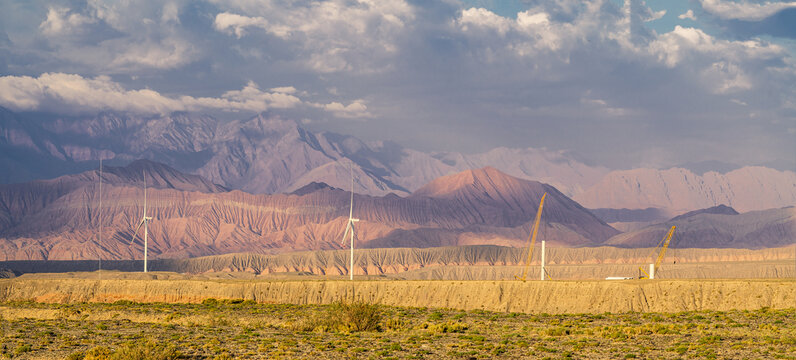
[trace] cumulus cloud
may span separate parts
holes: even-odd
[[[301,48],[300,57],[305,58],[304,65],[319,73],[331,73],[344,71],[361,72],[382,71],[390,58],[397,54],[397,44],[407,24],[415,18],[414,9],[404,0],[381,1],[361,0],[352,2],[343,0],[330,0],[332,1],[301,3],[286,3],[270,2],[254,3],[247,1],[218,1],[217,4],[227,10],[217,14],[213,26],[216,31],[235,35],[239,39],[258,29],[265,34],[293,43]]]
[[[590,90],[580,99],[581,104],[590,109],[611,117],[623,117],[634,114],[634,110],[627,108],[612,107],[604,100],[590,97]]]
[[[51,6],[49,7],[46,19],[39,25],[40,30],[47,36],[59,36],[71,33],[82,28],[85,25],[95,23],[96,19],[80,14],[71,12],[69,8]]]
[[[684,19],[682,20],[689,19],[694,21],[698,20],[697,19],[692,9],[689,9],[688,11],[678,16],[679,19]]]
[[[463,31],[467,31],[474,27],[485,29],[490,29],[496,31],[499,35],[504,35],[515,25],[513,21],[483,8],[472,8],[463,10],[458,20],[460,26]],[[526,24],[537,24],[542,21],[522,21]],[[536,19],[542,20],[545,18],[543,14],[539,14]],[[524,15],[523,16],[526,20],[531,17]]]
[[[245,29],[248,27],[253,27],[265,29],[268,29],[268,21],[262,17],[252,17],[224,12],[216,15],[213,26],[217,31],[234,33],[238,39],[246,34]]]
[[[103,72],[135,72],[147,69],[174,69],[194,61],[200,50],[184,36],[180,27],[180,5],[172,1],[159,5],[118,2],[109,3],[97,0],[87,1],[83,8],[79,9],[52,6],[48,8],[46,19],[37,27],[44,40],[49,43],[49,55],[57,59]]]
[[[691,57],[693,61],[695,56],[710,56],[714,58],[727,58],[734,61],[741,62],[753,60],[768,60],[784,56],[786,52],[781,46],[765,42],[761,40],[735,41],[718,39],[697,28],[684,27],[677,25],[673,31],[663,34],[650,44],[650,50],[669,67],[677,66],[686,58]]]
[[[262,91],[254,82],[250,82],[241,90],[228,91],[218,98],[185,96],[169,97],[150,89],[128,90],[105,75],[92,78],[85,78],[79,75],[59,73],[45,73],[36,78],[27,76],[0,76],[0,105],[18,111],[36,110],[63,113],[88,113],[102,111],[114,111],[133,112],[143,114],[164,114],[176,111],[198,111],[209,110],[261,112],[273,108],[292,108],[303,104],[299,98],[289,93],[296,89],[288,88],[278,88],[271,91]]]
[[[111,69],[125,71],[134,71],[141,68],[170,69],[176,68],[191,62],[193,57],[197,53],[197,49],[190,43],[176,38],[167,38],[157,42],[150,42],[136,43],[126,46],[113,56],[107,67]]]
[[[650,17],[645,20],[647,21],[653,21],[658,20],[662,18],[666,15],[667,11],[665,10],[659,10],[661,11],[653,12],[652,12]]]
[[[701,0],[702,9],[725,20],[759,21],[769,17],[783,10],[791,8],[796,8],[796,2],[767,2],[760,4],[752,3],[745,1],[709,0]]]
[[[338,118],[358,119],[374,117],[369,111],[363,99],[357,99],[346,105],[339,102],[333,102],[326,104],[318,104],[320,103],[311,104],[315,107],[323,109],[331,113]]]

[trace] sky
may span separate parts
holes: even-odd
[[[67,116],[87,116],[108,110],[155,117],[177,111],[208,113],[220,119],[247,118],[261,112],[297,121],[311,130],[352,134],[364,140],[388,140],[423,151],[482,152],[499,146],[569,151],[588,163],[618,169],[644,167],[664,168],[686,163],[705,162],[771,166],[796,171],[796,2],[709,0],[544,0],[332,0],[328,1],[284,0],[103,1],[99,0],[49,1],[7,0],[0,3],[0,106],[19,112],[43,112]]]

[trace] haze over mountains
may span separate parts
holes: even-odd
[[[669,217],[688,211],[724,204],[731,206],[742,212],[782,207],[796,204],[796,173],[761,167],[745,167],[722,174],[710,171],[700,176],[686,169],[639,169],[611,171],[605,167],[587,165],[565,152],[531,148],[521,149],[497,148],[484,153],[471,155],[453,152],[425,153],[388,142],[364,142],[354,137],[325,132],[315,133],[304,129],[292,121],[269,117],[263,114],[249,119],[221,122],[207,115],[178,113],[167,116],[145,117],[108,113],[96,116],[65,119],[43,115],[19,114],[0,108],[0,167],[13,170],[0,173],[0,182],[8,183],[53,177],[95,168],[99,157],[110,159],[111,164],[124,165],[135,159],[144,158],[164,163],[183,172],[197,174],[224,187],[254,193],[289,193],[313,182],[323,182],[335,187],[349,189],[351,167],[356,179],[355,192],[377,196],[393,193],[404,197],[439,177],[471,169],[491,166],[513,176],[550,184],[588,208],[631,209],[657,208]]]
[[[641,209],[649,207],[667,209],[673,215],[688,211],[724,204],[743,212],[796,205],[796,173],[755,166],[737,169],[724,174],[708,172],[701,176],[695,174],[685,169],[675,168],[666,170],[638,169],[612,172],[603,177],[600,181],[585,191],[574,196],[576,200],[585,206],[595,208],[618,208]]]

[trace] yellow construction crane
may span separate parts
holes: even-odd
[[[661,241],[656,247],[653,251],[653,254],[657,252],[659,248],[661,249],[656,261],[650,272],[654,275],[657,271],[661,263],[675,231],[676,226],[672,226],[671,228]],[[642,265],[639,269],[641,274],[640,279],[648,279],[652,276],[644,270]]]
[[[540,222],[542,210],[544,202],[546,195],[546,191],[541,198],[540,204],[537,212],[533,229],[530,235],[528,240],[530,244],[528,252],[527,260],[521,276],[516,276],[515,274],[515,279],[519,280],[526,281],[526,279],[531,260],[532,254],[536,239]]]

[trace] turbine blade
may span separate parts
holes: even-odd
[[[350,230],[352,229],[352,223],[349,221],[348,223],[342,239],[341,244],[342,245],[344,245],[346,239],[349,231]]]
[[[349,218],[350,220],[353,216],[353,210],[354,186],[353,167],[353,161],[350,165],[351,173],[351,192],[350,209]]]
[[[130,245],[131,243],[131,246],[134,242],[137,236],[137,233],[140,228],[144,223],[144,219],[142,219],[138,226],[136,228],[134,232],[134,235],[131,239]]]
[[[349,214],[349,218],[350,220],[353,216],[353,190],[351,194],[350,210]]]

